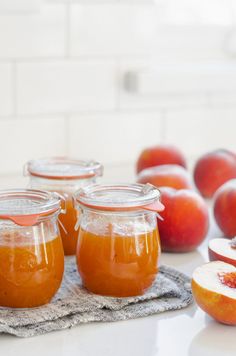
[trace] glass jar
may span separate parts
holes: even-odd
[[[76,255],[78,269],[84,286],[90,291],[97,294],[118,297],[141,295],[152,285],[158,271],[158,261],[160,253],[160,244],[157,223],[157,213],[165,208],[159,200],[160,192],[152,185],[135,184],[123,185],[96,185],[81,189],[74,195],[75,205],[80,213],[80,229]]]
[[[29,190],[10,190],[0,191],[0,306],[15,308],[25,308],[36,307],[48,303],[57,291],[61,284],[64,270],[64,256],[62,243],[59,234],[57,222],[57,218],[61,208],[61,199],[56,193],[52,193],[36,190]]]
[[[26,164],[25,171],[30,177],[30,187],[36,189],[40,189],[57,192],[64,196],[66,203],[65,214],[59,214],[59,226],[63,244],[65,255],[75,255],[78,236],[78,231],[74,229],[77,219],[77,213],[72,202],[72,196],[75,191],[82,187],[95,183],[97,177],[102,175],[103,171],[103,167],[100,163],[92,161],[86,161],[74,160],[66,158],[48,158],[44,159],[40,159],[30,161]]]

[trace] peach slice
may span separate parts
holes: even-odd
[[[219,261],[214,261],[203,265],[195,269],[192,279],[192,289],[193,295],[199,307],[216,320],[222,323],[230,325],[236,325],[236,269],[233,265]]]
[[[232,264],[236,267],[236,237],[232,240],[231,240],[224,238],[217,238],[210,240],[208,246],[208,252],[210,261],[221,261]]]

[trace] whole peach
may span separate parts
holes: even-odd
[[[219,227],[222,231],[226,237],[232,237],[236,236],[236,179],[234,179],[229,181],[220,187],[216,192],[214,196],[213,210],[216,222]]]
[[[180,150],[177,147],[169,145],[158,145],[156,146],[147,148],[142,151],[138,159],[137,164],[137,174],[141,171],[146,168],[152,167],[165,164],[176,164],[181,166],[186,167],[186,161],[184,156]]]
[[[172,252],[186,252],[194,250],[203,241],[207,234],[209,225],[208,207],[202,197],[194,191],[186,189],[176,190],[172,188],[162,187],[164,188],[160,188],[162,199],[165,209],[161,214],[163,221],[159,220],[158,224],[159,228],[162,250]]]
[[[186,169],[178,165],[171,164],[167,165],[164,165],[152,167],[145,169],[139,173],[137,179],[138,183],[142,183],[144,184],[149,183],[157,187],[165,186],[170,187],[177,189],[191,189],[192,187],[191,177],[190,176]]]
[[[207,198],[211,198],[217,189],[223,184],[227,181],[233,178],[236,178],[236,156],[234,153],[224,149],[219,149],[206,154],[201,157],[197,162],[194,169],[194,178],[196,186],[203,196]]]

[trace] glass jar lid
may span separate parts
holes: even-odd
[[[17,189],[13,190],[8,190],[0,191],[0,219],[8,219],[12,221],[18,225],[25,226],[30,226],[35,224],[39,222],[41,218],[47,216],[60,210],[62,198],[59,194],[39,190],[27,189]]]
[[[164,210],[164,205],[160,201],[160,192],[157,188],[150,184],[117,184],[115,185],[93,185],[83,188],[79,189],[74,195],[75,205],[79,203],[79,206],[91,208],[98,210],[109,211],[145,210],[159,212]]]
[[[40,159],[32,160],[27,163],[25,167],[25,173],[34,176],[49,179],[63,180],[78,179],[82,179],[91,178],[97,176],[101,176],[103,172],[103,166],[99,162],[91,161],[87,161],[72,159],[64,157],[53,157],[49,158],[44,158]]]

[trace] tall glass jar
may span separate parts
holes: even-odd
[[[78,231],[75,230],[75,226],[77,219],[77,213],[72,202],[72,196],[75,191],[82,187],[95,183],[98,176],[101,176],[103,172],[103,168],[100,163],[92,161],[87,161],[75,160],[67,158],[48,158],[44,159],[39,159],[30,161],[26,164],[25,171],[30,177],[30,187],[36,189],[40,189],[57,192],[64,196],[66,203],[65,213],[59,215],[59,224],[65,255],[75,255],[78,236]]]
[[[80,229],[77,250],[77,264],[84,286],[90,291],[98,294],[119,297],[125,297],[143,294],[152,284],[158,271],[158,261],[160,253],[160,244],[157,223],[157,213],[164,208],[159,200],[160,194],[156,188],[150,185],[135,184],[123,185],[96,185],[79,190],[75,195],[75,203],[80,215]]]
[[[62,242],[58,232],[57,218],[61,208],[61,198],[54,193],[45,192],[37,190],[8,190],[4,191],[0,191],[0,306],[15,308],[25,308],[36,307],[48,303],[55,294],[60,286],[62,280],[64,269],[64,256]]]

